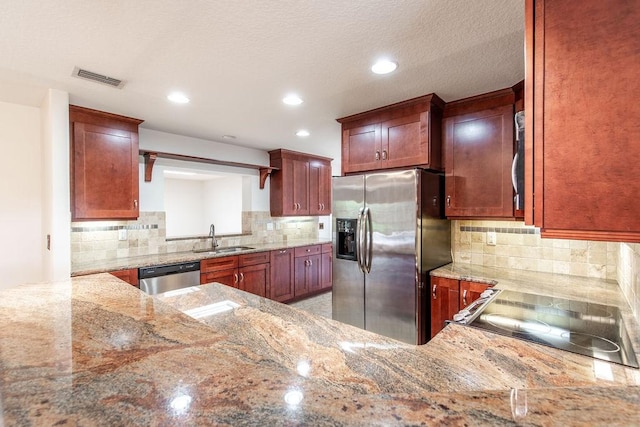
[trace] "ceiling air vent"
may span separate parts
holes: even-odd
[[[124,86],[124,81],[110,77],[79,68],[80,67],[75,67],[73,71],[72,76],[77,77],[88,80],[103,84],[120,89]]]

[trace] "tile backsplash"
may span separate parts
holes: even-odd
[[[461,220],[452,222],[452,242],[453,258],[455,262],[478,264],[488,266],[573,275],[617,280],[617,257],[620,243],[616,243],[555,239],[542,239],[537,228],[530,226],[525,226],[523,222],[511,221],[472,221]],[[487,232],[495,233],[496,245],[487,245]]]
[[[640,319],[640,243],[621,243],[618,258],[618,283],[629,303],[636,319]]]
[[[188,251],[198,248],[204,248],[209,242],[207,238],[166,239],[166,221],[164,212],[141,212],[138,220],[127,221],[71,222],[71,265],[100,260]],[[302,239],[318,238],[318,217],[287,217],[279,218],[271,217],[269,212],[252,211],[242,213],[242,234],[217,236],[218,243],[222,246],[227,246],[278,243]],[[126,230],[126,240],[118,240],[121,230]],[[209,231],[204,230],[203,236]]]

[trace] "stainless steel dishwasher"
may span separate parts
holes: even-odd
[[[200,261],[194,262],[170,264],[156,266],[139,268],[140,290],[152,295],[187,287],[195,286],[200,284]]]

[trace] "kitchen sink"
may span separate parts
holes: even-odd
[[[209,248],[194,250],[193,253],[202,253],[206,252],[211,254],[228,253],[240,252],[242,251],[255,249],[256,248],[245,246],[232,246],[230,247],[225,247],[213,249]]]

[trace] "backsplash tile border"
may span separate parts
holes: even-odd
[[[71,227],[71,233],[80,232],[86,232],[109,231],[120,230],[124,229],[129,230],[137,230],[158,229],[160,225],[156,224],[129,224],[125,225],[115,225],[93,226],[79,226]]]
[[[460,232],[492,232],[514,234],[540,234],[540,230],[537,228],[519,228],[499,227],[477,226],[472,226],[460,225]]]

